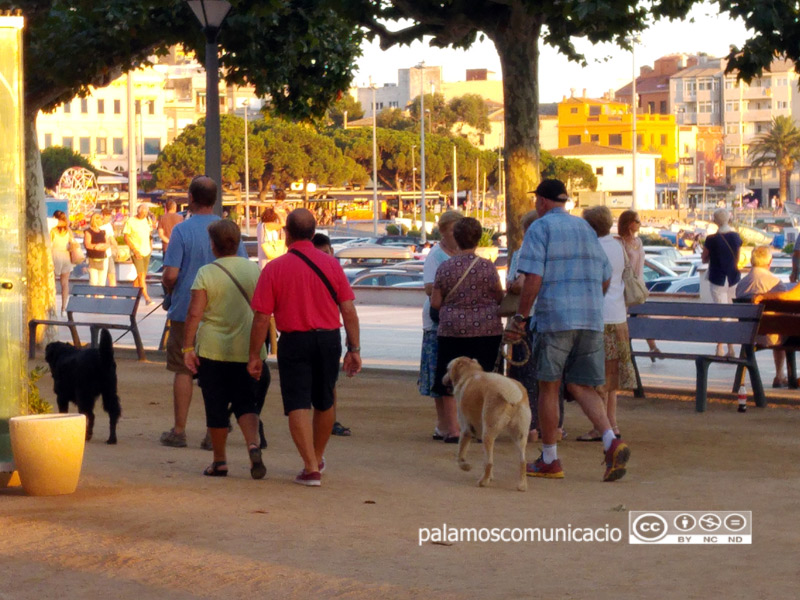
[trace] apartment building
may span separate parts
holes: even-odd
[[[607,96],[603,98],[588,98],[584,89],[583,95],[579,97],[573,94],[570,98],[565,98],[558,104],[558,148],[565,148],[582,144],[592,144],[631,151],[633,147],[633,116],[630,106]],[[673,115],[637,113],[636,122],[637,152],[658,154],[660,158],[656,175],[657,181],[666,183],[670,180],[669,165],[677,165],[678,134]]]
[[[104,88],[92,88],[87,98],[76,98],[58,107],[51,113],[40,113],[37,119],[37,133],[40,150],[56,145],[68,147],[83,155],[98,167],[111,171],[127,172],[129,151],[135,153],[138,172],[144,173],[155,160],[163,147],[174,139],[187,125],[195,123],[206,114],[206,78],[204,69],[192,58],[174,50],[169,56],[154,66],[131,72],[134,101],[134,140],[128,144],[127,75],[122,76]],[[257,109],[261,104],[255,98],[252,88],[227,88],[223,82],[220,86],[220,113],[225,114],[239,110],[244,99],[250,100]]]
[[[670,77],[680,71],[697,63],[698,57],[685,54],[672,54],[657,59],[652,66],[646,65],[640,67],[640,73],[636,80],[637,112],[652,114],[670,114]],[[616,100],[631,105],[632,83],[628,83],[613,94]]]

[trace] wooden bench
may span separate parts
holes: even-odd
[[[708,368],[713,362],[736,365],[748,369],[755,402],[760,408],[767,405],[755,355],[755,339],[758,332],[763,307],[759,305],[737,304],[728,305],[697,303],[647,302],[641,305],[630,307],[628,322],[631,339],[651,339],[684,342],[736,344],[742,344],[742,353],[740,357],[717,356],[713,354],[699,354],[695,352],[674,353],[631,350],[636,374],[637,388],[633,394],[637,397],[645,397],[635,357],[693,360],[696,366],[697,381],[696,386],[696,411],[704,412],[707,405]]]
[[[136,315],[142,292],[140,288],[125,286],[110,287],[106,286],[92,286],[83,284],[72,286],[67,307],[67,320],[33,319],[29,321],[29,358],[33,358],[35,353],[36,330],[39,325],[69,327],[75,347],[81,347],[77,327],[88,327],[90,331],[90,345],[95,348],[98,344],[100,330],[104,328],[122,330],[132,333],[139,360],[145,360],[146,356],[136,320]],[[110,322],[101,320],[93,320],[75,321],[74,316],[75,312],[84,315],[107,316],[114,315],[129,317],[129,323]]]
[[[800,348],[800,301],[782,300],[766,300],[760,303],[763,309],[758,331],[758,335],[782,335],[782,340],[780,344],[772,346],[757,344],[756,351],[765,349],[782,350],[786,352],[786,366],[788,377],[788,388],[793,389],[798,389],[798,380],[795,354]],[[734,393],[744,381],[743,368],[740,364],[737,370],[733,386]]]

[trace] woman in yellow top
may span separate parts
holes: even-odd
[[[185,326],[183,353],[186,367],[198,377],[204,400],[207,424],[214,455],[212,464],[203,471],[205,476],[227,476],[226,444],[230,411],[235,415],[245,439],[251,464],[250,472],[253,479],[262,479],[266,474],[259,442],[259,417],[270,382],[269,369],[263,365],[261,380],[255,381],[248,373],[249,346],[253,315],[250,303],[260,272],[257,264],[237,255],[241,234],[238,226],[230,220],[223,219],[213,222],[208,229],[212,250],[217,260],[200,268],[192,286],[191,299]],[[266,358],[266,350],[262,347],[262,360]]]
[[[69,295],[69,277],[74,267],[71,261],[70,250],[72,246],[76,243],[71,232],[66,214],[62,211],[56,210],[53,215],[57,221],[57,225],[50,230],[51,246],[55,276],[60,280],[61,286],[61,315],[65,315]]]

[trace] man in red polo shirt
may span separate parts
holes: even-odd
[[[256,379],[260,378],[262,363],[260,352],[269,328],[270,316],[274,314],[277,328],[281,333],[278,344],[278,366],[284,410],[289,419],[290,432],[304,463],[304,468],[294,482],[309,486],[321,486],[321,473],[325,467],[323,456],[334,422],[334,392],[342,349],[339,318],[340,312],[347,336],[347,349],[342,367],[348,376],[353,376],[361,370],[359,322],[353,302],[354,296],[343,270],[335,258],[315,249],[312,243],[316,223],[313,214],[305,209],[296,209],[289,214],[285,225],[287,254],[272,260],[263,269],[253,296],[252,305],[255,315],[251,332],[248,372]]]

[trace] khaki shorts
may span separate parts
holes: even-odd
[[[166,348],[166,354],[167,362],[166,366],[167,370],[175,373],[182,374],[192,375],[191,371],[186,368],[182,351],[184,336],[184,332],[185,322],[170,321],[170,328]]]
[[[539,381],[559,381],[563,379],[566,383],[596,387],[605,384],[605,365],[604,336],[602,331],[582,330],[572,330],[555,332],[537,332],[535,336],[533,357]]]

